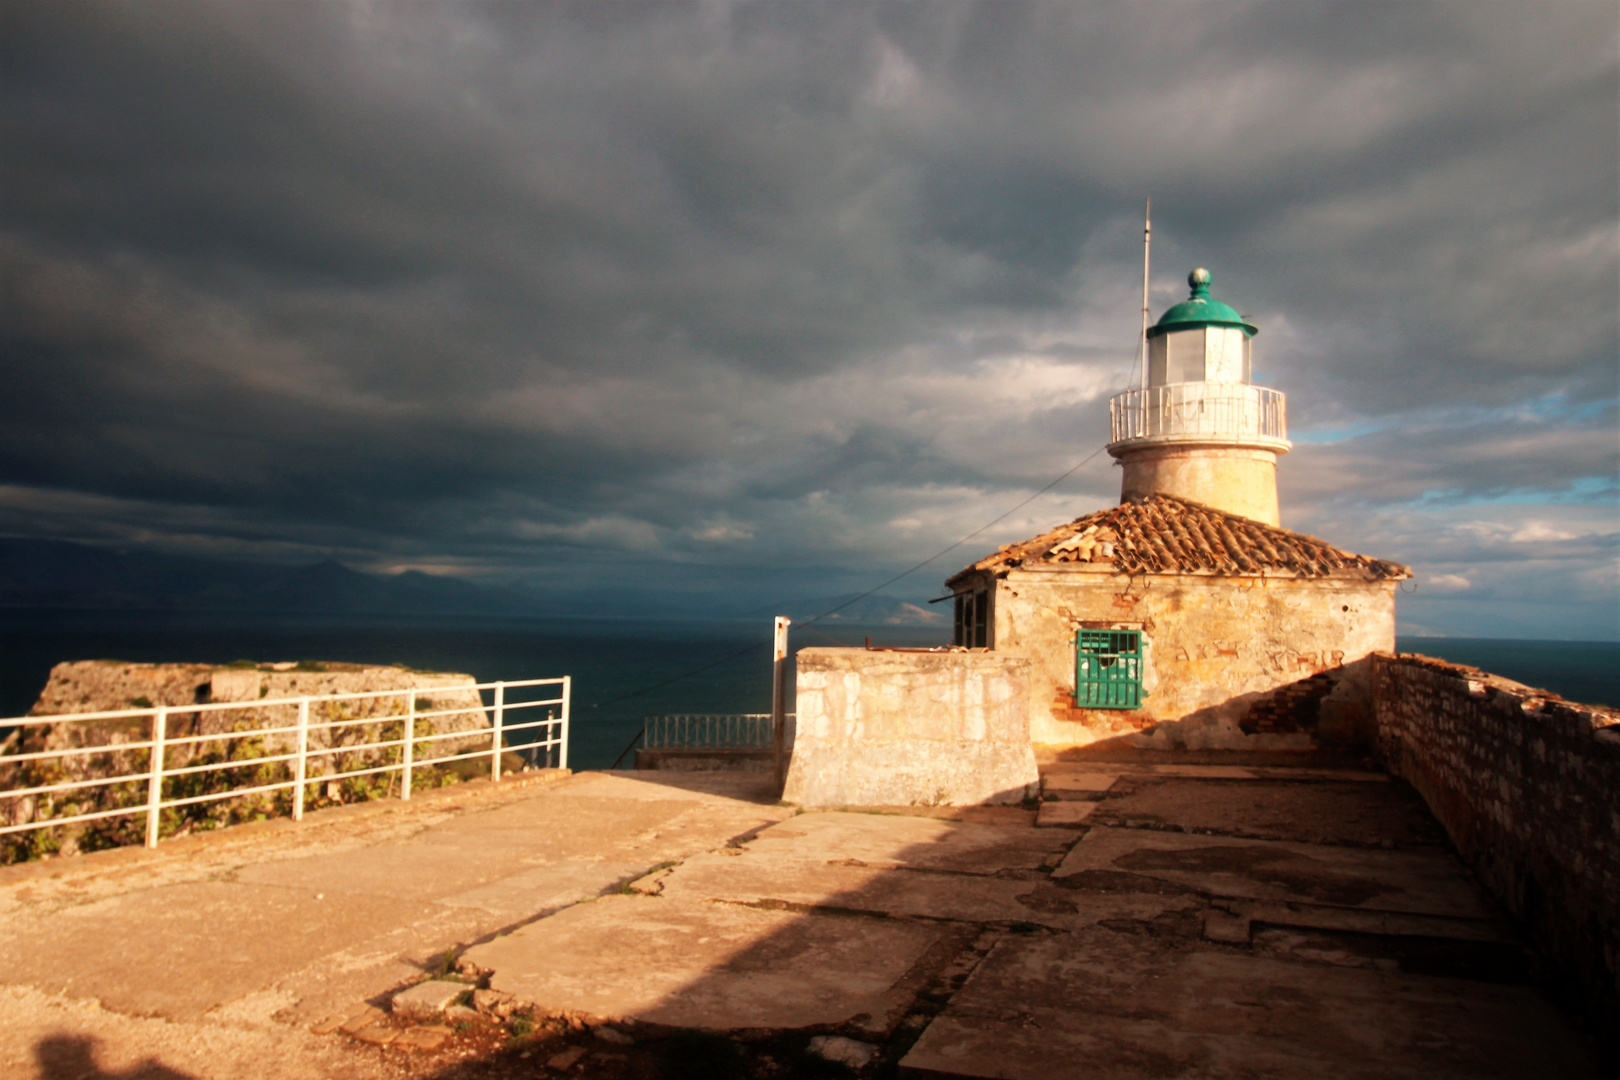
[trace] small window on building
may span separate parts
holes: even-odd
[[[1076,662],[1075,703],[1077,708],[1133,709],[1141,706],[1141,674],[1142,652],[1140,631],[1080,629],[1076,636]]]
[[[953,645],[969,648],[989,648],[989,619],[990,595],[988,590],[979,589],[955,594],[955,612]]]

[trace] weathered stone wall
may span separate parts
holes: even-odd
[[[797,732],[783,799],[804,806],[883,805],[969,805],[1020,801],[1037,791],[1038,774],[1028,726],[1030,661],[1022,657],[963,650],[926,652],[808,647],[797,655]]]
[[[296,706],[259,706],[261,700],[388,691],[402,692],[320,706],[312,715],[308,743],[310,751],[379,741],[375,724],[331,729],[320,725],[340,720],[358,720],[400,714],[408,707],[405,691],[415,691],[418,712],[456,711],[419,720],[419,734],[486,731],[491,726],[471,675],[336,663],[314,664],[305,669],[292,664],[267,664],[254,667],[88,661],[57,663],[30,715],[112,711],[166,705],[176,710],[169,714],[169,735],[175,737],[284,727],[296,723]],[[56,725],[42,749],[88,745],[126,734],[129,727],[137,742],[148,737],[149,721],[129,720]],[[420,747],[420,759],[438,758],[472,749],[477,743],[472,738],[435,740]],[[186,705],[241,701],[243,709],[178,712]],[[293,748],[293,735],[267,735],[266,748],[281,753]],[[311,776],[330,771],[325,757],[311,761]]]
[[[1346,579],[1189,575],[1123,575],[1092,563],[1072,566],[1013,570],[997,585],[994,609],[994,651],[1026,656],[1032,661],[1031,739],[1046,748],[1076,747],[1112,737],[1159,748],[1284,750],[1367,741],[1372,729],[1366,656],[1394,648],[1394,582]],[[1074,632],[1083,625],[1144,631],[1144,705],[1138,710],[1074,709]]]
[[[1576,704],[1478,670],[1416,655],[1373,657],[1378,752],[1390,772],[1407,780],[1419,791],[1483,883],[1526,930],[1537,947],[1557,968],[1570,1003],[1608,1028],[1607,1040],[1614,1045],[1620,1026],[1620,711]]]

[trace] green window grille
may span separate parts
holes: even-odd
[[[1141,706],[1141,631],[1080,629],[1076,636],[1076,676],[1075,703],[1078,708],[1133,709]]]

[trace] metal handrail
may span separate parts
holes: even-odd
[[[1286,401],[1283,392],[1264,387],[1242,384],[1191,382],[1136,388],[1121,392],[1110,399],[1111,443],[1137,439],[1161,439],[1167,441],[1242,441],[1250,439],[1286,443]]]
[[[291,818],[302,821],[308,786],[361,775],[400,772],[399,798],[411,798],[413,773],[422,768],[488,756],[492,781],[501,779],[506,733],[544,728],[543,737],[523,746],[535,759],[567,769],[571,705],[571,677],[411,687],[377,691],[15,717],[0,720],[0,732],[14,731],[20,748],[22,731],[104,721],[137,720],[146,731],[136,740],[7,754],[0,750],[0,770],[13,772],[9,778],[0,773],[0,836],[113,817],[145,814],[147,848],[159,842],[162,810],[265,792],[291,790]],[[145,783],[146,797],[131,805],[41,818],[37,801],[17,814],[20,800],[129,783]],[[54,763],[59,775],[63,762],[100,753],[141,755],[147,766],[137,771],[51,783],[27,783],[17,766]],[[286,778],[185,797],[163,791],[166,779],[279,765]],[[170,718],[177,714],[190,718],[226,710],[260,717],[265,725],[198,735],[169,736]],[[212,744],[223,746],[278,736],[279,747],[265,755],[210,762],[170,761],[174,749]],[[310,746],[310,732],[399,723],[401,737],[348,745]],[[398,748],[398,759],[363,769],[312,773],[309,765],[342,755]],[[310,721],[316,708],[330,716],[341,705],[390,697],[403,698],[405,711],[343,719]],[[415,748],[454,738],[482,741],[488,735],[490,746],[417,760]],[[435,732],[427,722],[418,735],[418,722],[477,713],[488,725],[487,729]],[[479,703],[418,710],[417,703],[472,692]],[[556,696],[508,703],[508,690],[555,687]],[[507,724],[509,710],[546,708],[543,718]],[[295,710],[296,724],[286,724],[286,710]],[[484,706],[481,692],[491,691],[492,705]]]
[[[773,748],[774,730],[772,713],[755,713],[751,714],[657,714],[645,716],[643,746],[648,749],[735,750],[760,750]]]

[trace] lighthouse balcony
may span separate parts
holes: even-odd
[[[1136,388],[1117,394],[1110,400],[1111,450],[1123,443],[1215,443],[1257,447],[1285,452],[1291,447],[1286,434],[1285,395],[1277,390],[1240,383],[1189,382]]]

